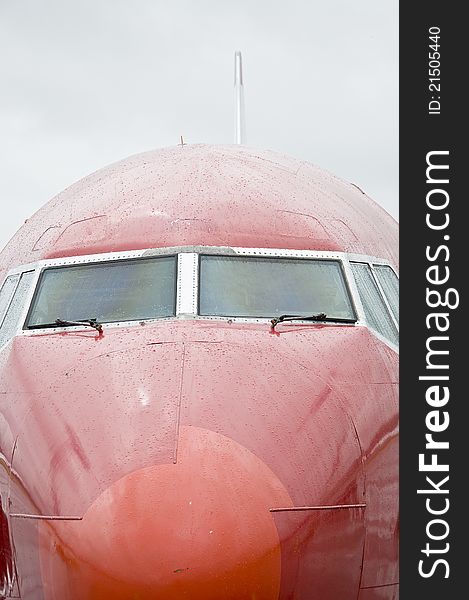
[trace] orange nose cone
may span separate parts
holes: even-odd
[[[288,494],[271,470],[253,454],[232,440],[210,431],[189,427],[180,430],[177,463],[150,467],[129,474],[108,488],[92,505],[80,523],[58,523],[54,540],[50,536],[50,526],[46,529],[50,542],[43,545],[41,562],[47,600],[109,599],[118,600],[148,599],[233,600],[273,600],[278,598],[280,586],[280,548],[278,534],[269,507],[292,505]]]

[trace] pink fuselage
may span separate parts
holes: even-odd
[[[27,600],[143,599],[240,600],[390,600],[398,598],[398,354],[366,327],[311,323],[285,323],[273,330],[262,322],[178,318],[116,327],[62,331],[41,330],[13,337],[0,352],[0,599],[2,595],[1,568],[15,571],[14,593]],[[94,173],[61,193],[28,220],[0,255],[0,284],[11,268],[47,259],[150,248],[214,246],[330,251],[381,257],[398,269],[397,223],[361,190],[304,161],[243,147],[198,145],[172,148],[137,155]]]

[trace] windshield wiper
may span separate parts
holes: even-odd
[[[48,328],[66,326],[88,326],[93,328],[102,333],[102,324],[98,323],[96,319],[89,319],[73,321],[68,320],[56,319],[55,322],[30,325],[29,324],[28,329]]]
[[[320,314],[306,316],[290,315],[283,315],[276,317],[271,320],[271,328],[274,329],[277,324],[284,321],[303,321],[326,322],[351,323],[356,323],[356,318],[349,318],[329,317],[324,313],[318,313]]]

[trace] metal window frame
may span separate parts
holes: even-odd
[[[237,257],[243,255],[252,258],[272,258],[292,260],[313,260],[338,264],[343,280],[346,295],[350,303],[353,315],[357,323],[359,319],[357,308],[354,301],[354,297],[348,281],[344,266],[344,261],[338,258],[326,257],[321,258],[317,257],[300,257],[290,254],[286,256],[281,256],[269,254],[264,256],[257,251],[253,254],[249,254],[244,252],[236,252]],[[214,256],[214,253],[205,252],[197,254],[199,272],[197,282],[197,316],[201,318],[212,318],[229,319],[232,321],[242,319],[247,321],[255,318],[261,322],[270,321],[275,315],[268,317],[231,316],[227,315],[200,315],[200,290],[201,286],[200,275],[200,265],[203,257],[207,257]],[[220,253],[215,256],[229,258],[234,258],[233,253],[228,254],[224,253]],[[346,323],[342,325],[350,325],[350,323]],[[324,322],[330,324],[334,322]]]
[[[180,252],[178,255],[177,296],[176,303],[176,317],[189,316],[196,314],[198,301],[198,268],[199,270],[198,254],[194,252]]]
[[[82,263],[72,264],[47,265],[40,269],[38,275],[34,290],[26,317],[22,322],[22,328],[24,331],[28,330],[26,323],[28,322],[32,312],[35,307],[36,301],[39,291],[39,285],[46,271],[53,269],[65,269],[69,267],[75,267],[83,265],[87,265],[91,266],[103,263],[111,265],[126,262],[146,260],[151,260],[158,257],[152,256],[136,256],[125,259],[114,259],[103,261],[86,261]],[[172,253],[159,256],[170,257],[174,258],[175,279],[174,281],[173,308],[174,314],[163,317],[156,317],[148,320],[152,320],[162,318],[174,318],[177,314],[177,309],[178,269],[178,261],[179,255]],[[133,319],[124,322],[138,322],[144,321],[147,319]],[[110,321],[105,324],[110,325],[114,323],[121,323],[125,321]],[[48,328],[49,332],[58,328]],[[59,328],[64,330],[64,327]]]
[[[176,312],[174,316],[143,320],[148,323],[178,319],[186,319],[250,323],[268,323],[271,319],[254,317],[206,316],[198,314],[199,282],[199,262],[201,254],[232,256],[241,256],[332,260],[340,262],[346,287],[358,321],[354,324],[324,323],[324,326],[367,327],[382,341],[397,352],[397,346],[372,329],[366,319],[362,303],[350,263],[357,262],[368,264],[373,274],[374,281],[378,280],[372,270],[372,265],[389,266],[398,277],[397,273],[390,261],[374,256],[336,251],[325,251],[267,248],[219,246],[200,246],[176,246],[161,248],[153,248],[137,250],[45,259],[13,268],[6,273],[2,287],[7,277],[31,271],[35,273],[15,335],[37,335],[44,331],[40,329],[30,330],[23,330],[42,272],[47,268],[61,266],[74,266],[82,264],[109,262],[138,258],[177,255],[176,294]],[[135,326],[142,321],[109,322],[106,326],[115,328]],[[381,287],[377,281],[378,289],[394,322],[394,317]],[[47,329],[49,333],[58,331],[80,329],[80,327],[58,327]]]

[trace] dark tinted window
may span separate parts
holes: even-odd
[[[259,317],[272,317],[284,314],[295,315],[310,315],[325,313],[328,317],[347,318],[356,318],[351,302],[339,261],[272,258],[212,256],[202,255],[200,259],[200,304],[199,311],[201,315]]]
[[[149,319],[174,315],[176,295],[176,257],[172,256],[154,258],[50,268],[44,271],[41,277],[28,321],[27,326],[53,323],[57,319],[76,321],[95,318],[100,322],[110,322]]]

